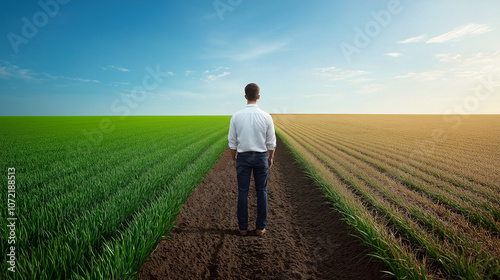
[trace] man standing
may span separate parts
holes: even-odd
[[[273,121],[270,115],[257,107],[257,101],[260,97],[260,90],[257,84],[251,83],[245,87],[245,97],[247,100],[247,107],[233,114],[231,119],[228,138],[232,159],[237,172],[238,190],[238,194],[237,215],[240,235],[247,235],[248,229],[248,194],[252,170],[253,171],[257,196],[257,209],[256,234],[259,236],[265,235],[268,211],[267,198],[267,182],[269,169],[273,164],[274,153],[276,146],[276,139]]]

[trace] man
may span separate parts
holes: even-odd
[[[245,87],[245,97],[247,100],[247,107],[235,113],[231,118],[228,138],[232,159],[237,172],[238,192],[237,215],[240,235],[247,235],[248,231],[248,194],[251,176],[252,171],[253,171],[257,196],[257,209],[256,234],[259,236],[265,235],[268,211],[267,200],[267,181],[269,169],[273,164],[273,159],[276,146],[276,139],[273,121],[270,115],[257,107],[257,102],[260,98],[260,90],[257,84],[251,83]]]

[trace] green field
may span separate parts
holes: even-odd
[[[0,201],[2,201],[0,243],[2,254],[1,271],[7,271],[10,246],[14,246],[16,273],[8,273],[20,279],[118,279],[134,274],[149,255],[163,235],[173,226],[174,218],[193,189],[218,159],[227,144],[227,135],[230,116],[202,116],[170,117],[162,116],[104,117],[0,117],[2,187]],[[15,168],[15,190],[8,197],[7,186],[8,168]],[[8,217],[15,218],[15,229],[6,227]],[[15,244],[9,244],[8,236],[15,233]],[[7,198],[12,199],[9,207]]]

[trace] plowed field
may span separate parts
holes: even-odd
[[[500,220],[500,115],[451,116],[431,115],[274,115],[274,121],[279,133],[295,152],[297,157],[329,195],[332,201],[367,244],[371,245],[375,255],[389,265],[392,273],[399,277],[430,278],[499,279],[500,273],[500,242],[499,238]]]

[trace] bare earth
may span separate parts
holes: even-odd
[[[366,257],[368,251],[352,233],[339,214],[331,209],[331,205],[314,184],[302,171],[282,142],[278,138],[278,146],[274,165],[270,170],[268,186],[269,213],[267,231],[263,237],[255,236],[256,201],[254,192],[250,191],[249,202],[249,236],[243,237],[238,235],[236,212],[237,191],[236,172],[231,162],[229,150],[224,151],[220,159],[191,196],[176,219],[177,225],[170,233],[170,238],[162,240],[156,249],[139,271],[139,279],[344,279],[378,279],[388,277],[379,271],[386,269],[383,265]]]

